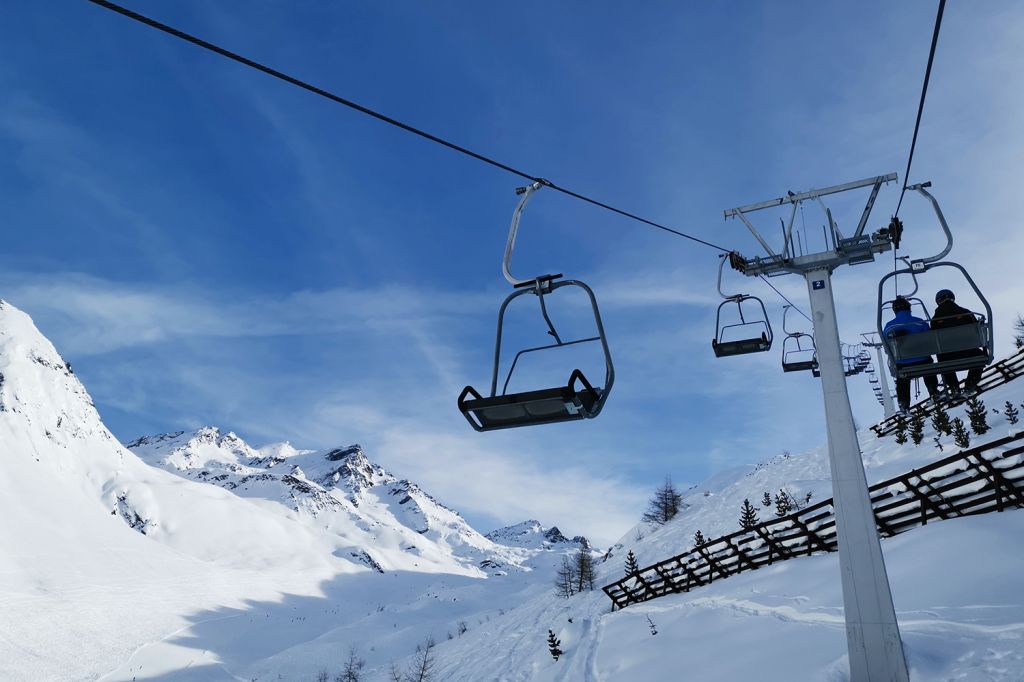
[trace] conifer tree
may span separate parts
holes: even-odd
[[[648,508],[641,517],[644,522],[651,522],[663,525],[675,517],[678,513],[682,506],[682,496],[674,486],[670,477],[666,477],[664,484],[656,490],[653,498],[649,501]]]
[[[987,422],[987,412],[983,401],[975,397],[968,400],[966,413],[969,419],[971,427],[975,434],[979,435],[984,435],[990,428]]]
[[[780,489],[779,493],[775,494],[775,515],[778,517],[784,517],[791,511],[793,506],[791,498],[784,489]]]
[[[933,413],[931,419],[931,423],[933,427],[938,434],[949,436],[952,435],[952,424],[948,413],[941,407],[937,407]]]
[[[547,641],[550,655],[551,654],[556,662],[563,653],[560,647],[560,639],[558,639],[553,631],[549,629]]]
[[[962,420],[958,417],[953,419],[952,423],[953,427],[953,435],[955,444],[961,448],[968,448],[970,444],[970,439],[969,434]]]
[[[694,545],[699,547],[705,544],[706,540],[701,530],[699,528],[694,535]]]
[[[658,633],[656,626],[650,616],[650,614],[646,617],[652,636],[659,634]]]
[[[920,445],[923,439],[924,421],[923,417],[919,412],[915,412],[911,418],[909,424],[909,434],[912,441],[915,445]]]
[[[898,416],[896,424],[895,439],[896,443],[901,445],[906,443],[908,439],[907,436],[907,422],[902,416]]]
[[[639,570],[639,566],[636,558],[632,550],[630,550],[627,555],[625,563],[625,574],[627,577],[637,573]]]
[[[759,521],[759,520],[756,508],[750,504],[749,499],[745,498],[741,507],[741,515],[739,520],[740,526],[744,529],[749,529],[754,527]]]
[[[936,435],[933,439],[937,448],[941,451],[940,452],[944,450],[943,445],[942,445],[940,436]]]
[[[1019,412],[1010,400],[1006,400],[1003,413],[1011,425],[1017,424],[1019,420]]]
[[[772,505],[772,501],[769,492],[765,491],[761,502],[762,506],[767,508]]]
[[[1024,348],[1024,316],[1018,314],[1013,326],[1015,346],[1019,349]]]

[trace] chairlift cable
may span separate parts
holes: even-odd
[[[630,219],[726,253],[731,250],[713,243],[602,202],[506,164],[364,106],[295,77],[260,63],[161,22],[106,0],[86,0],[89,2],[253,69],[278,79],[415,135],[527,180],[540,183],[563,194]]]
[[[797,306],[793,303],[763,275],[759,275],[759,278],[766,284],[781,298],[794,309],[798,312],[813,325],[813,320]]]
[[[939,0],[937,14],[927,63],[917,115],[905,173],[903,186],[894,216],[897,217],[909,182],[909,175],[917,140],[932,68],[944,10],[945,0]]]

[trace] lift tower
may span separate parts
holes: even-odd
[[[869,332],[860,334],[864,340],[863,345],[874,349],[876,354],[879,379],[880,383],[879,388],[884,417],[887,419],[891,417],[895,414],[895,410],[888,382],[886,369],[887,365],[883,360],[883,345],[874,332]]]
[[[868,489],[844,374],[831,280],[832,272],[839,266],[872,262],[876,254],[890,250],[899,241],[899,223],[894,220],[889,227],[865,236],[866,223],[881,185],[897,179],[896,173],[816,190],[808,191],[725,211],[725,217],[739,217],[768,254],[750,259],[734,254],[732,265],[747,276],[802,275],[807,282],[824,401],[850,667],[850,682],[908,682],[908,673]],[[798,206],[805,200],[821,201],[820,197],[865,187],[873,188],[853,236],[843,236],[827,208],[826,251],[797,255],[793,242],[793,226]],[[792,205],[789,223],[783,226],[783,251],[775,252],[749,220],[748,214],[762,209]]]

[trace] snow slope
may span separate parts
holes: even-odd
[[[387,680],[391,663],[405,669],[426,637],[433,637],[434,680],[739,680],[846,680],[845,640],[836,554],[799,558],[722,580],[704,588],[615,611],[600,590],[562,599],[551,588],[554,566],[586,543],[530,520],[482,536],[427,493],[371,463],[357,445],[314,452],[280,444],[254,449],[236,435],[211,428],[139,439],[127,450],[113,439],[72,371],[24,313],[0,302],[0,519],[0,680],[313,680],[319,671],[337,674],[350,646],[365,660],[364,681]],[[943,521],[882,542],[913,680],[1024,680],[1024,552],[1019,548],[1024,512]],[[796,500],[831,496],[825,450],[780,456],[720,474],[685,493],[685,511],[665,526],[636,525],[598,562],[599,585],[618,578],[628,549],[645,565],[688,549],[697,528],[710,538],[736,529],[740,503],[785,489]],[[956,451],[947,438],[938,452],[929,427],[921,447],[860,433],[870,482],[880,480]],[[1024,380],[984,395],[990,408],[1024,400]],[[561,639],[562,658],[553,661],[545,645],[549,628]],[[993,439],[1010,428],[1002,417],[989,413]]]
[[[103,424],[84,386],[26,315],[4,301],[0,306],[0,519],[0,680],[240,679],[234,670],[247,669],[246,678],[278,679],[285,669],[300,677],[338,657],[338,637],[347,643],[382,642],[380,659],[405,655],[428,632],[458,631],[460,620],[484,619],[522,601],[521,592],[548,580],[551,565],[578,545],[569,541],[542,547],[504,546],[487,539],[410,481],[400,480],[369,461],[357,446],[312,453],[278,443],[256,451],[235,435],[211,428],[138,440],[131,451],[118,444]]]
[[[547,594],[521,606],[487,628],[436,648],[440,680],[666,680],[692,677],[703,680],[848,680],[846,645],[837,554],[795,559],[726,579],[687,594],[669,596],[609,614],[610,602],[600,591],[563,600]],[[1018,681],[1024,679],[1024,589],[1024,511],[937,522],[882,542],[912,680]],[[636,525],[615,544],[600,567],[600,585],[622,577],[626,552],[632,549],[642,566],[691,549],[696,529],[709,538],[737,530],[740,506],[745,498],[757,506],[763,519],[774,512],[759,505],[765,491],[773,494],[782,489],[801,502],[809,491],[814,502],[832,496],[825,448],[797,456],[785,454],[719,474],[684,494],[685,509],[666,526]],[[860,435],[869,484],[957,452],[950,438],[941,438],[944,450],[938,450],[929,424],[922,445],[896,444],[893,437],[877,438],[866,428]],[[1024,379],[984,394],[991,431],[973,444],[999,438],[1016,429],[991,410],[1010,400],[1019,407],[1024,400]],[[564,655],[556,662],[548,653],[545,639],[549,628],[561,639]],[[481,659],[472,652],[497,641],[502,655]],[[949,412],[967,422],[963,406]]]

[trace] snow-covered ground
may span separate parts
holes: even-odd
[[[846,680],[845,642],[836,554],[799,558],[717,582],[705,588],[610,612],[610,602],[599,590],[563,599],[553,591],[554,566],[586,543],[532,520],[483,535],[426,492],[373,464],[357,445],[310,452],[279,443],[258,449],[216,428],[141,438],[124,448],[107,432],[79,380],[26,315],[4,302],[0,306],[0,519],[0,680],[314,680],[320,670],[339,673],[351,646],[365,660],[364,681],[387,680],[390,663],[407,668],[419,643],[433,637],[434,680]],[[1020,547],[1024,513],[1017,511],[936,523],[882,542],[913,680],[1024,680],[1024,551]],[[824,449],[727,471],[684,493],[685,511],[665,526],[636,525],[598,562],[598,585],[620,578],[626,553],[632,549],[643,566],[688,549],[698,528],[709,538],[737,529],[740,504],[747,497],[766,516],[761,497],[785,489],[794,499],[818,501],[831,495]],[[938,452],[929,427],[920,447],[860,433],[870,481],[878,481],[956,451],[948,438]],[[1024,380],[984,395],[989,409],[1024,399]],[[559,636],[564,653],[557,662],[548,654],[547,630]],[[990,411],[990,439],[1007,433],[1006,419]]]

